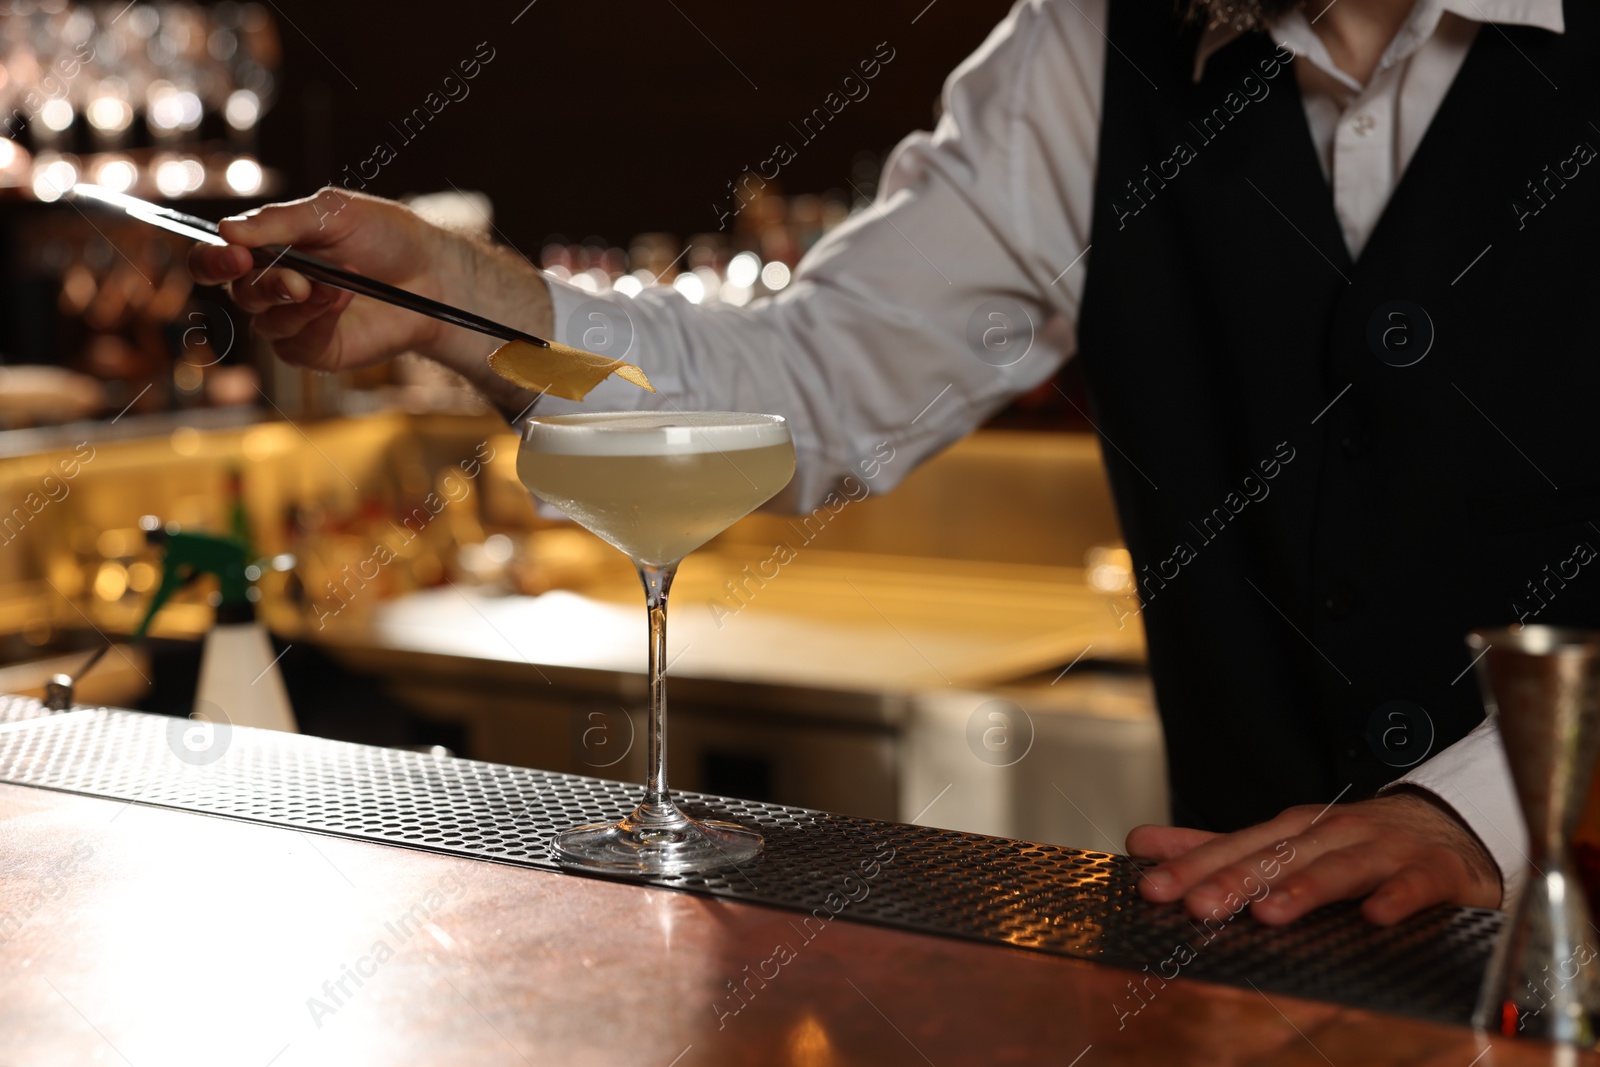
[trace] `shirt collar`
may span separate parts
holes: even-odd
[[[1443,15],[1448,12],[1473,22],[1531,26],[1555,33],[1564,33],[1563,0],[1416,0],[1412,13],[1386,51],[1378,69],[1384,68],[1406,57],[1432,35]],[[1298,54],[1327,56],[1325,51],[1302,10],[1298,8],[1269,24],[1269,30],[1275,38],[1287,44]],[[1204,30],[1197,48],[1193,74],[1194,82],[1200,82],[1210,57],[1244,33],[1226,24]],[[1358,90],[1362,88],[1328,62],[1329,73]]]

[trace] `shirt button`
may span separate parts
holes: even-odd
[[[1355,133],[1363,137],[1367,136],[1377,127],[1377,119],[1369,113],[1359,113],[1351,120],[1351,127]]]

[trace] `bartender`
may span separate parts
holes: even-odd
[[[948,81],[937,128],[907,137],[888,163],[877,199],[816,245],[782,294],[743,308],[693,306],[670,287],[598,297],[547,277],[511,254],[432,227],[400,205],[339,188],[223,223],[231,248],[197,248],[190,262],[198,281],[226,284],[285,361],[322,370],[352,370],[414,349],[465,375],[508,415],[559,409],[491,374],[482,336],[317,285],[288,270],[256,271],[244,247],[284,244],[574,346],[597,320],[625,326],[659,397],[611,380],[590,396],[597,410],[654,405],[777,412],[790,421],[800,465],[786,503],[808,510],[887,440],[898,458],[881,476],[894,481],[1076,358],[1085,362],[1096,422],[1139,588],[1118,621],[1144,626],[1167,745],[1175,826],[1134,829],[1128,851],[1160,861],[1140,883],[1146,896],[1211,916],[1247,897],[1260,920],[1281,924],[1333,900],[1362,897],[1367,919],[1389,924],[1436,902],[1497,907],[1517,889],[1524,834],[1495,731],[1485,721],[1462,638],[1474,626],[1600,622],[1600,524],[1600,437],[1591,430],[1600,377],[1591,327],[1578,315],[1600,285],[1590,246],[1600,231],[1599,130],[1600,10],[1559,0],[1369,0],[1175,3],[1160,0],[1023,0]],[[1025,358],[998,358],[981,342],[991,328],[1032,333]]]

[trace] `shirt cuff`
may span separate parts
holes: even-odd
[[[571,332],[567,327],[574,311],[586,301],[595,299],[595,294],[582,289],[548,272],[542,272],[542,276],[548,287],[553,319],[553,327],[549,340],[564,344],[572,345]]]
[[[1450,807],[1487,848],[1501,872],[1503,889],[1502,908],[1509,911],[1523,887],[1528,862],[1526,829],[1496,725],[1491,716],[1458,741],[1379,792],[1402,786],[1424,789]]]

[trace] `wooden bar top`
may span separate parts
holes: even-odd
[[[0,788],[0,1064],[129,1065],[133,1067],[454,1064],[740,1065],[1055,1064],[1095,1067],[1124,1064],[1466,1067],[1600,1063],[1600,1056],[1180,978],[1134,1002],[1127,972],[1091,963],[836,920],[807,940],[788,912],[681,893],[412,851],[173,811],[8,785]]]

